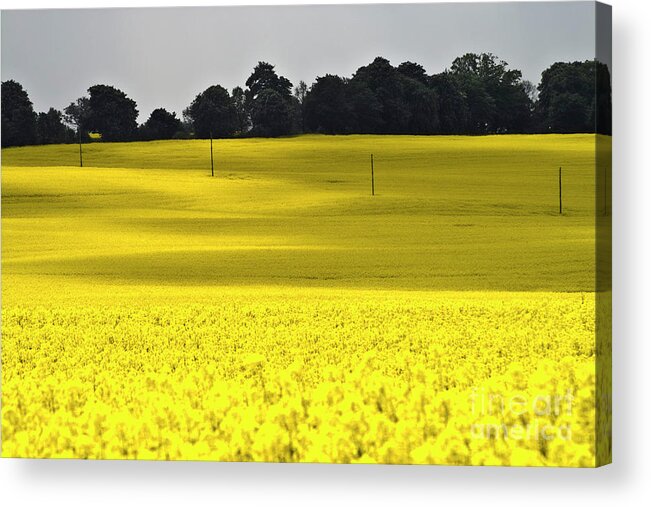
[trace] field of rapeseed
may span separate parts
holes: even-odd
[[[333,138],[307,136],[299,139],[227,141],[217,150],[221,173],[213,180],[200,171],[202,141],[89,145],[90,168],[73,168],[63,146],[2,150],[2,456],[106,458],[592,466],[610,451],[594,438],[609,422],[595,416],[594,182],[592,176],[594,136],[500,136],[493,138],[427,138],[356,136]],[[560,158],[567,169],[567,215],[555,215],[555,166]],[[369,150],[375,151],[378,195],[369,197],[365,164]]]
[[[507,295],[480,293],[430,296],[402,293],[384,297],[350,292],[334,295],[322,293],[319,298],[276,294],[274,298],[231,292],[209,305],[90,308],[86,307],[14,308],[3,311],[3,456],[52,457],[418,463],[591,466],[594,462],[594,299],[588,295],[521,294]]]

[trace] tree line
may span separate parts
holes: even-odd
[[[87,141],[97,133],[106,141],[118,141],[247,136],[273,137],[303,133],[348,134],[458,134],[471,135],[513,133],[611,133],[611,94],[610,75],[606,65],[594,61],[555,63],[544,71],[539,86],[523,79],[520,72],[490,53],[469,53],[455,59],[449,69],[429,76],[423,66],[409,61],[393,66],[387,59],[380,57],[360,68],[349,78],[328,74],[318,77],[310,87],[303,80],[295,86],[266,62],[259,62],[243,86],[230,90],[216,84],[199,93],[183,112],[181,118],[161,107],[154,110],[143,124],[138,125],[137,104],[122,91],[112,86],[100,84],[89,87],[87,95],[79,98],[61,111],[51,108],[46,112],[35,113],[27,92],[14,80],[2,82],[2,147]]]

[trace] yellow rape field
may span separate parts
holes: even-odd
[[[588,295],[457,293],[437,296],[403,293],[384,297],[356,292],[283,295],[272,290],[273,296],[230,290],[215,302],[197,306],[12,308],[3,315],[3,456],[55,457],[416,463],[591,466],[594,461],[594,298]]]
[[[65,145],[2,150],[2,456],[130,459],[565,466],[594,466],[609,459],[608,420],[597,415],[600,378],[596,358],[605,352],[596,340],[596,325],[609,326],[607,313],[599,317],[594,281],[594,136],[500,136],[481,138],[422,138],[403,136],[304,136],[296,139],[219,141],[217,151],[220,171],[215,179],[196,169],[203,161],[205,141],[90,145],[87,159],[96,166],[77,168]],[[567,215],[557,216],[555,178],[559,158],[567,168]],[[375,152],[378,196],[368,196],[367,153]]]

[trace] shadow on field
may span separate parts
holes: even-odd
[[[582,262],[545,266],[532,266],[537,261],[525,255],[482,256],[469,249],[443,245],[429,248],[369,248],[329,247],[228,247],[211,249],[132,253],[14,261],[6,261],[4,268],[9,281],[11,274],[65,277],[123,283],[178,286],[210,285],[221,286],[267,286],[324,287],[431,290],[561,291],[570,292],[594,290],[590,273]]]

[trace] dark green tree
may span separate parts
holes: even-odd
[[[1,83],[1,128],[2,132],[1,137],[1,142],[3,147],[28,145],[33,144],[37,141],[36,130],[36,116],[31,102],[27,93],[19,83],[13,80],[8,80]]]
[[[291,96],[288,102],[288,106],[290,111],[290,121],[291,125],[290,132],[292,134],[299,134],[304,132],[303,109],[302,105],[296,96]]]
[[[244,90],[239,86],[232,89],[232,100],[235,112],[235,118],[236,132],[241,135],[247,133],[250,128],[250,114],[249,105]]]
[[[455,59],[449,72],[455,79],[456,85],[465,97],[468,110],[468,132],[474,134],[483,134],[495,131],[497,111],[495,100],[488,91],[488,81],[492,79],[492,76],[497,74],[497,70],[493,68],[493,55],[468,53]]]
[[[47,113],[43,112],[39,113],[37,117],[37,139],[39,144],[57,144],[75,141],[75,132],[63,123],[63,114],[54,108],[50,108]]]
[[[430,134],[438,132],[440,128],[439,109],[437,92],[419,80],[403,77],[403,98],[407,106],[409,112],[408,116],[409,120],[407,127],[407,132],[411,134]]]
[[[157,108],[152,112],[147,120],[141,127],[141,138],[145,140],[150,140],[171,139],[173,138],[184,129],[181,122],[174,112],[170,113],[165,108]]]
[[[77,140],[81,137],[82,141],[87,139],[88,127],[90,115],[90,102],[88,97],[80,97],[77,101],[70,103],[64,110],[63,121],[75,131],[75,135]]]
[[[300,107],[300,129],[302,132],[306,132],[305,109],[305,100],[307,96],[308,91],[308,87],[306,83],[301,80],[298,85],[294,89],[294,96]]]
[[[397,69],[399,73],[403,75],[404,77],[412,79],[419,82],[424,85],[428,86],[428,77],[426,72],[423,66],[419,64],[412,62],[407,61],[400,64]]]
[[[488,53],[477,54],[473,53],[468,53],[454,60],[451,69],[451,73],[456,79],[458,87],[466,96],[469,115],[469,126],[471,133],[493,133],[522,132],[528,128],[531,114],[531,102],[524,85],[520,71],[509,69],[507,63],[498,59],[495,55]]]
[[[381,132],[383,126],[382,111],[382,105],[375,95],[366,84],[360,81],[349,80],[346,85],[347,99],[351,116],[349,122],[348,132],[371,134]]]
[[[405,101],[402,76],[385,58],[377,57],[371,64],[359,68],[353,76],[352,81],[364,83],[374,94],[381,106],[381,112],[382,124],[379,129],[379,133],[407,133],[410,120],[410,113],[409,108]]]
[[[303,81],[301,80],[298,85],[294,88],[294,95],[301,104],[303,104],[308,92],[308,88],[307,84]]]
[[[330,134],[345,133],[351,130],[351,121],[353,113],[346,89],[346,82],[339,76],[328,74],[322,77],[317,77],[316,81],[307,94],[304,101],[306,126],[310,131]]]
[[[246,82],[247,89],[245,93],[246,101],[251,112],[252,134],[260,136],[270,136],[287,135],[296,129],[297,119],[297,110],[292,95],[292,83],[286,78],[277,74],[273,65],[266,62],[259,62]]]
[[[266,62],[259,62],[254,69],[252,73],[247,80],[246,84],[249,94],[251,100],[255,100],[262,91],[267,90],[271,90],[275,91],[283,98],[287,100],[291,97],[292,83],[284,77],[278,75],[275,70],[274,66]]]
[[[611,79],[609,70],[606,64],[599,62],[595,62],[596,68],[596,106],[597,110],[595,113],[595,124],[596,132],[608,135],[612,135],[612,102]]]
[[[136,138],[138,112],[135,101],[131,99],[122,91],[112,86],[106,85],[95,85],[88,88],[89,98],[89,114],[87,122],[88,130],[100,133],[104,141],[128,141]]]
[[[274,89],[263,89],[253,101],[252,114],[253,131],[254,135],[265,137],[273,137],[285,135],[291,133],[292,127],[292,113],[289,101]]]
[[[185,110],[183,114],[192,124],[196,137],[201,138],[209,138],[211,135],[216,138],[228,137],[234,134],[236,128],[237,114],[236,109],[230,96],[227,90],[219,85],[215,85],[208,88],[203,92],[196,96],[191,105]]]
[[[439,128],[438,132],[446,134],[457,134],[468,133],[469,113],[466,95],[460,90],[454,77],[450,72],[447,71],[442,73],[431,76],[429,80],[430,86],[436,93],[438,98]]]
[[[550,132],[561,133],[582,133],[594,131],[593,117],[591,117],[592,109],[592,104],[587,102],[585,97],[577,93],[559,93],[551,97],[547,106],[545,119]]]
[[[610,133],[611,113],[611,92],[609,71],[605,65],[589,60],[583,62],[555,63],[543,72],[539,90],[539,97],[537,110],[540,120],[540,131],[545,132],[574,133],[588,133],[593,132]]]

